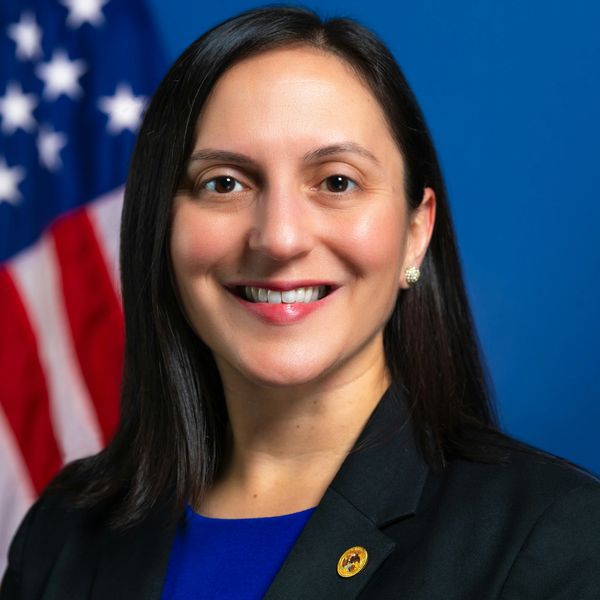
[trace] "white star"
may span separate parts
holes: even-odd
[[[62,133],[52,131],[50,127],[42,126],[37,137],[37,148],[41,165],[50,171],[55,171],[62,166],[62,161],[60,155],[60,151],[67,145],[67,136]]]
[[[42,31],[36,22],[34,14],[28,11],[22,13],[19,22],[8,26],[8,35],[16,44],[16,56],[22,60],[32,60],[41,57],[42,53],[41,44]]]
[[[87,70],[84,60],[76,60],[70,61],[65,50],[55,50],[53,54],[50,62],[44,63],[37,66],[36,73],[40,79],[44,80],[44,96],[49,100],[53,100],[57,98],[62,94],[74,99],[78,98],[82,93],[82,89],[77,79]]]
[[[0,114],[2,117],[2,129],[4,133],[11,134],[20,128],[26,131],[30,131],[34,128],[36,123],[32,115],[34,109],[38,103],[36,96],[33,94],[24,94],[19,83],[11,82],[7,84],[6,94],[0,98]]]
[[[107,129],[110,133],[116,134],[125,129],[135,132],[139,127],[146,100],[145,96],[134,96],[132,92],[131,88],[128,84],[122,83],[117,86],[115,95],[110,97],[101,97],[98,102],[99,109],[107,114],[109,118]]]
[[[3,157],[0,157],[0,203],[5,201],[14,205],[18,204],[22,196],[21,195],[18,189],[18,185],[25,177],[25,171],[22,167],[18,167],[9,168],[6,163]]]
[[[102,12],[102,8],[110,0],[61,0],[61,3],[69,10],[69,14],[67,18],[67,24],[74,29],[80,27],[83,23],[87,22],[94,26],[98,26],[104,23],[105,18]]]

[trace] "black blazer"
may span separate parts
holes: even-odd
[[[388,425],[405,417],[402,403],[391,390],[385,395],[297,541],[265,597],[269,600],[331,600],[335,599],[444,600],[530,599],[541,600],[600,600],[600,482],[573,468],[529,453],[513,451],[508,465],[490,465],[454,459],[445,470],[431,471],[418,452],[408,423],[395,435],[379,434]],[[29,512],[11,546],[9,564],[0,593],[0,600],[80,600],[160,600],[174,530],[160,510],[128,533],[115,534],[101,520],[66,506],[65,499],[56,493],[44,495]],[[368,551],[367,567],[351,578],[342,578],[337,573],[338,559],[346,549],[359,545]]]

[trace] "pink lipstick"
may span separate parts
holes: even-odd
[[[226,287],[233,294],[243,307],[263,321],[272,324],[283,325],[297,322],[326,304],[330,295],[335,291],[336,287],[328,282],[312,280],[294,281],[241,281]]]

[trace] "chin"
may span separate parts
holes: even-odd
[[[298,357],[287,357],[279,355],[276,360],[268,360],[268,357],[263,356],[261,361],[241,362],[234,366],[239,376],[257,386],[272,388],[289,388],[307,386],[313,383],[322,382],[325,377],[335,369],[334,361],[316,360],[314,356],[307,360],[298,360]]]

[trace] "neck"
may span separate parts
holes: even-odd
[[[209,516],[224,517],[255,517],[289,513],[309,508],[317,504],[361,432],[367,420],[390,383],[382,355],[351,377],[333,379],[299,386],[274,388],[240,380],[233,376],[223,378],[226,401],[230,425],[230,458],[222,475],[198,506],[199,511]]]

